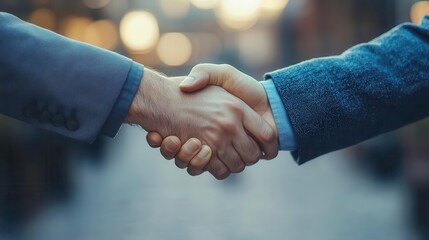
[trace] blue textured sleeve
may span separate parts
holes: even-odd
[[[276,126],[278,131],[279,139],[280,150],[293,151],[297,149],[297,146],[293,130],[285,109],[283,105],[282,100],[276,89],[274,84],[272,80],[267,80],[260,82],[265,89],[273,113]]]
[[[115,137],[121,126],[127,114],[136,93],[140,84],[144,71],[144,66],[138,63],[133,62],[125,83],[119,96],[102,130],[102,134],[111,137]]]
[[[420,25],[408,24],[402,24],[370,42],[358,45],[337,56],[314,59],[266,74],[274,83],[286,110],[294,132],[298,147],[292,154],[298,163],[302,164],[321,155],[353,145],[380,134],[388,132],[425,118],[429,116],[429,58],[429,16],[426,16]]]

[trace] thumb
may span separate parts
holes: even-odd
[[[197,65],[197,66],[193,68],[189,75],[181,82],[179,86],[181,91],[186,92],[194,92],[200,90],[210,84],[210,77],[209,73]]]
[[[261,84],[255,79],[239,71],[230,65],[224,64],[220,65],[212,64],[199,64],[194,67],[191,72],[180,85],[180,89],[185,92],[194,92],[203,88],[209,85],[213,85],[221,87],[233,95],[239,98],[253,108],[257,106],[264,100],[266,100],[266,96],[265,91]]]

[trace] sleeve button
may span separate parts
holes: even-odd
[[[52,115],[48,110],[44,109],[46,110],[42,110],[38,116],[38,120],[43,124],[50,122],[52,118]]]
[[[70,119],[69,119],[66,124],[66,128],[71,131],[75,131],[79,129],[80,125],[78,120],[74,118]]]
[[[53,126],[58,127],[64,126],[66,122],[66,119],[64,115],[59,113],[55,115],[54,116],[51,122],[52,122]]]

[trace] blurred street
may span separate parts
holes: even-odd
[[[260,163],[241,174],[224,181],[218,181],[208,174],[193,178],[175,167],[173,162],[163,160],[157,150],[150,149],[145,142],[144,132],[125,126],[114,141],[110,141],[107,147],[105,167],[99,168],[78,160],[74,166],[76,185],[76,191],[73,200],[66,204],[51,206],[28,226],[22,234],[29,240],[79,239],[83,240],[100,239],[155,240],[170,239],[184,240],[201,239],[211,240],[226,239],[280,239],[317,239],[321,240],[366,239],[412,240],[413,232],[409,223],[409,217],[404,208],[406,204],[406,189],[400,181],[381,183],[374,182],[367,176],[357,173],[347,161],[348,156],[341,152],[330,154],[300,167],[295,164],[288,153],[282,153],[273,161]]]
[[[87,145],[39,129],[0,115],[0,240],[208,240],[400,240],[429,239],[429,120],[423,121],[402,130],[392,132],[345,150],[323,156],[301,166],[295,163],[288,152],[281,152],[274,161],[263,161],[224,181],[217,181],[208,173],[198,177],[190,177],[185,170],[178,169],[172,161],[164,160],[157,149],[151,149],[146,142],[144,129],[124,125],[115,139],[100,136],[94,144]],[[121,54],[148,67],[156,69],[169,76],[186,75],[196,64],[208,62],[230,64],[258,80],[266,73],[313,58],[336,55],[357,44],[370,41],[403,22],[418,23],[425,14],[429,14],[429,1],[409,0],[81,0],[0,0],[0,12],[8,12],[24,20],[67,37]]]

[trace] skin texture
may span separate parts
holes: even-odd
[[[184,92],[190,93],[197,92],[209,85],[213,85],[220,86],[233,95],[237,96],[247,104],[267,122],[274,130],[277,138],[277,130],[272,112],[263,86],[255,79],[241,72],[229,65],[200,64],[194,67],[189,75],[180,85],[180,89]],[[197,138],[191,138],[181,146],[180,140],[175,136],[169,136],[163,139],[157,132],[149,132],[147,138],[152,147],[161,147],[161,152],[165,158],[170,159],[175,157],[185,163],[190,163],[188,169],[195,169],[194,165],[198,165],[198,169],[189,173],[192,175],[202,174],[203,170],[199,168],[208,163],[208,159],[204,158],[198,157],[200,152],[207,149]],[[268,144],[263,142],[259,142],[264,149],[264,153],[260,158],[269,159],[276,157],[278,150],[278,142],[275,141]],[[256,163],[256,162],[246,164],[249,165]]]
[[[259,146],[268,146],[276,142],[277,135],[272,126],[240,99],[232,95],[222,88],[217,86],[208,86],[204,90],[191,93],[182,92],[178,87],[185,77],[169,78],[161,75],[151,70],[147,69],[135,98],[126,119],[127,123],[139,125],[149,132],[159,132],[158,140],[170,136],[176,136],[165,141],[166,145],[160,149],[164,154],[176,151],[180,148],[182,142],[186,143],[186,148],[176,154],[176,165],[180,168],[186,168],[191,164],[192,168],[188,168],[188,172],[192,175],[198,175],[205,169],[218,179],[224,179],[232,173],[242,172],[246,165],[255,163],[262,157],[262,152]],[[267,149],[272,154],[276,154],[274,150]],[[149,141],[153,147],[154,142]],[[210,161],[206,160],[210,155]]]

